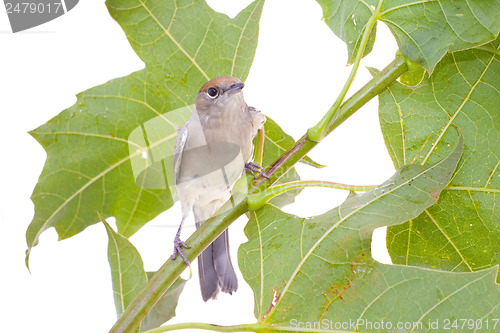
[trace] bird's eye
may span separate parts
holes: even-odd
[[[208,96],[212,98],[216,98],[218,96],[219,92],[216,88],[210,87],[207,91]]]

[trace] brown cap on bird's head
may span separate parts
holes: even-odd
[[[223,76],[221,77],[217,77],[205,83],[199,90],[198,94],[202,93],[206,93],[209,97],[214,98],[218,97],[218,96],[228,92],[229,94],[239,91],[244,87],[244,83],[241,82],[238,78],[230,76]]]
[[[241,92],[245,84],[237,78],[229,76],[218,77],[209,81],[202,86],[197,95],[195,102],[196,109],[200,112],[205,113],[214,108],[218,110],[217,114],[224,109],[224,105],[232,110],[233,108],[232,103],[241,100],[245,106]]]

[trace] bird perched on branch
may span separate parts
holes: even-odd
[[[253,139],[266,120],[265,116],[258,110],[246,104],[242,91],[244,84],[238,78],[226,76],[214,78],[203,85],[197,95],[191,117],[187,123],[179,129],[174,150],[174,169],[176,186],[181,205],[182,219],[174,241],[174,252],[171,259],[176,259],[177,254],[189,265],[181,247],[189,247],[180,238],[181,229],[185,219],[192,209],[197,227],[209,218],[230,198],[233,185],[245,170],[265,176],[258,165],[250,162],[253,152]],[[198,258],[201,293],[204,301],[216,297],[219,290],[230,294],[238,289],[237,278],[230,259],[228,233],[226,229],[215,241],[206,248]]]

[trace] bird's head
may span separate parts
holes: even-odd
[[[245,84],[237,78],[229,76],[224,77],[218,77],[211,80],[204,84],[199,91],[195,103],[196,108],[199,113],[204,113],[211,116],[215,116],[224,112],[233,112],[241,108],[246,105],[243,98],[242,90]]]

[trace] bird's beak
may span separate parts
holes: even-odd
[[[231,95],[242,90],[244,86],[244,83],[240,82],[232,85],[230,87],[227,91],[228,94]]]

